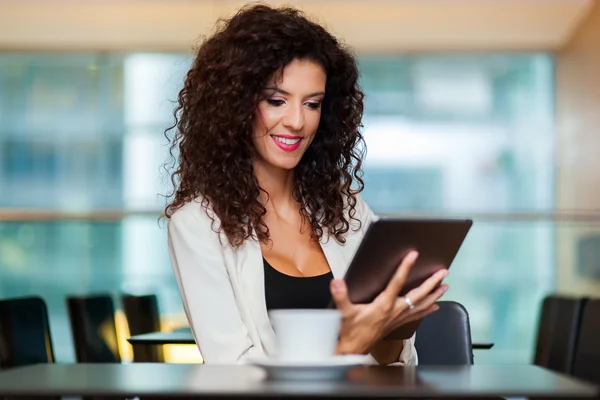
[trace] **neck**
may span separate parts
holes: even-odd
[[[296,202],[295,201],[292,194],[294,186],[294,171],[275,167],[266,163],[262,160],[256,160],[254,163],[254,173],[261,188],[269,194],[261,192],[260,196],[260,200],[267,210],[267,212],[273,211],[284,210],[294,206]]]

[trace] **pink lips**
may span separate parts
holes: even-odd
[[[300,146],[300,145],[302,138],[297,136],[276,135],[272,135],[272,139],[277,146],[283,150],[283,151],[290,152],[297,150]],[[285,144],[274,138],[277,137],[288,139],[301,139],[296,143],[291,145]]]

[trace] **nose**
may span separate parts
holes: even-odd
[[[302,129],[304,125],[305,120],[304,116],[304,112],[301,105],[293,105],[295,106],[288,107],[284,116],[283,121],[283,125],[291,130],[298,131]]]

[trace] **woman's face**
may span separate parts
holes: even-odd
[[[305,60],[294,60],[283,68],[283,73],[279,72],[272,77],[264,91],[264,99],[259,103],[254,120],[254,128],[253,143],[259,155],[254,162],[263,163],[273,167],[290,170],[296,167],[315,136],[319,125],[321,114],[321,104],[325,95],[326,75],[322,67],[314,62]]]

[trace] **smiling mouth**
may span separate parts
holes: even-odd
[[[289,138],[273,135],[272,134],[272,138],[276,141],[285,145],[291,146],[296,144],[299,143],[302,138],[301,137],[293,138]]]
[[[299,148],[302,137],[284,137],[275,135],[271,135],[274,142],[279,148],[287,152],[293,151]]]

